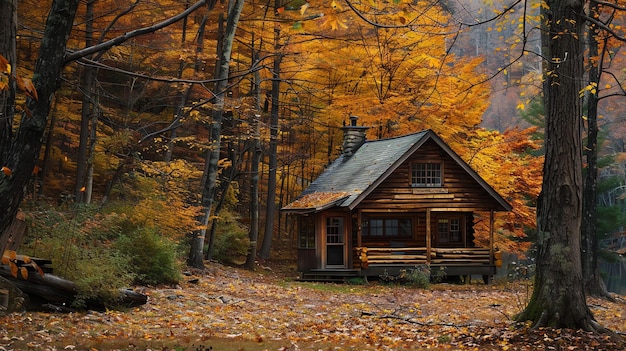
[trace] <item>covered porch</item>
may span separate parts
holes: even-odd
[[[448,276],[482,275],[487,282],[501,264],[501,255],[494,246],[494,211],[483,211],[488,219],[488,242],[477,248],[474,237],[474,213],[480,208],[451,208],[426,208],[424,212],[413,214],[410,237],[400,241],[396,236],[383,241],[380,236],[372,236],[373,231],[371,218],[377,218],[367,210],[357,211],[358,222],[362,224],[355,232],[353,239],[353,268],[360,269],[363,276],[377,276],[383,274],[397,275],[401,270],[408,270],[420,265],[428,265],[434,274],[444,273]],[[387,218],[393,218],[400,215],[396,214],[386,214]]]

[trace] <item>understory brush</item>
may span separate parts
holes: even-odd
[[[124,206],[113,206],[103,209],[78,204],[71,211],[59,211],[52,207],[29,213],[29,233],[26,241],[20,248],[20,253],[51,260],[53,264],[53,274],[72,281],[76,284],[78,293],[72,307],[81,308],[89,301],[97,301],[107,306],[115,306],[120,296],[120,290],[135,284],[170,284],[178,282],[180,278],[182,252],[179,243],[161,232],[158,227],[133,223]]]
[[[412,286],[413,287],[425,289],[429,288],[431,283],[440,283],[445,277],[445,271],[443,267],[435,272],[432,272],[430,265],[426,264],[421,264],[409,269],[402,269],[397,276],[391,275],[385,270],[383,274],[379,276],[380,281],[384,283],[394,283]]]
[[[127,269],[130,265],[130,257],[112,248],[112,234],[98,230],[94,231],[90,224],[97,218],[106,221],[88,209],[78,212],[60,212],[49,209],[31,215],[30,231],[28,237],[31,239],[21,246],[21,252],[33,256],[52,260],[54,269],[53,274],[72,281],[76,284],[78,291],[73,307],[80,308],[89,300],[97,300],[107,305],[115,305],[121,289],[130,285],[136,276],[134,271]]]
[[[217,222],[217,227],[216,232],[214,249],[212,258],[224,263],[239,263],[245,259],[250,246],[250,241],[248,235],[248,230],[241,225],[232,214],[233,213],[224,210]]]

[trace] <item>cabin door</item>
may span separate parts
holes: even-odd
[[[345,237],[345,217],[331,217],[326,218],[325,234],[326,238],[325,243],[325,268],[346,268]]]

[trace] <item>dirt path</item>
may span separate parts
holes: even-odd
[[[434,285],[428,290],[372,284],[366,286],[302,283],[285,279],[284,275],[262,269],[257,273],[214,264],[202,275],[189,277],[178,287],[144,289],[150,300],[147,305],[127,311],[119,311],[60,314],[36,313],[19,313],[0,318],[0,350],[56,350],[65,349],[88,350],[209,350],[292,350],[307,349],[364,350],[444,349],[509,350],[623,350],[625,345],[616,345],[615,339],[578,332],[545,330],[527,333],[510,328],[512,316],[521,310],[530,295],[523,283],[506,287],[478,285]],[[622,333],[626,332],[625,303],[622,299],[614,303],[592,299],[588,301],[597,319],[605,326]]]

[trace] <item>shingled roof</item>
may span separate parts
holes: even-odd
[[[504,210],[511,211],[511,206],[446,144],[432,130],[425,130],[420,132],[393,138],[367,141],[350,156],[343,154],[330,165],[309,187],[305,189],[299,198],[282,209],[283,211],[304,213],[311,212],[317,212],[332,207],[342,208],[351,210],[394,171],[399,166],[428,140],[433,140],[500,204]]]

